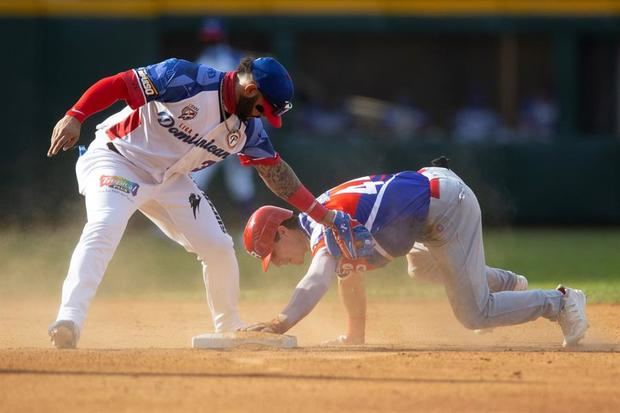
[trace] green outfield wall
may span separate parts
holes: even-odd
[[[260,33],[264,46],[295,70],[296,34],[317,32],[342,33],[436,33],[475,32],[496,33],[535,30],[553,34],[558,67],[557,78],[562,79],[561,134],[550,144],[512,144],[458,145],[450,142],[426,143],[410,140],[403,143],[383,142],[379,136],[354,138],[298,136],[287,129],[273,133],[274,144],[312,190],[317,193],[341,180],[363,174],[419,168],[441,153],[453,158],[453,166],[477,191],[488,223],[547,224],[620,224],[620,142],[612,136],[581,136],[575,125],[575,65],[573,53],[576,33],[593,33],[616,36],[620,29],[618,9],[614,6],[605,13],[579,18],[577,11],[565,16],[559,11],[553,16],[524,16],[519,12],[502,16],[468,16],[458,12],[456,17],[400,16],[252,16],[226,15],[229,28],[239,35]],[[2,118],[3,147],[0,153],[1,198],[0,211],[1,221],[53,220],[63,215],[63,204],[79,200],[73,169],[77,154],[72,151],[51,160],[45,156],[53,125],[89,85],[105,75],[158,61],[165,57],[162,40],[169,33],[181,30],[192,32],[199,27],[201,15],[166,15],[139,12],[113,17],[101,12],[72,16],[65,12],[43,13],[36,2],[24,2],[33,9],[22,9],[0,16],[0,77],[3,81]],[[83,128],[83,140],[89,141],[96,123],[111,112],[95,115]],[[270,195],[261,193],[261,201],[273,201]]]

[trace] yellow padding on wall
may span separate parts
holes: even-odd
[[[518,16],[562,15],[575,16],[620,16],[620,0],[413,0],[236,0],[0,0],[0,15],[49,16],[141,16],[202,14],[235,15],[382,15],[427,16],[511,15]]]

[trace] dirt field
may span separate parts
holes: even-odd
[[[290,332],[298,337],[300,349],[275,351],[242,349],[225,351],[190,350],[190,337],[210,330],[206,305],[200,301],[143,300],[139,301],[95,299],[78,351],[53,351],[45,332],[56,311],[57,300],[3,300],[0,307],[0,412],[66,412],[133,411],[146,412],[197,411],[222,412],[296,412],[479,411],[550,412],[620,411],[620,322],[620,305],[593,305],[588,308],[592,326],[583,345],[573,351],[562,350],[560,327],[544,320],[517,327],[497,329],[493,334],[477,336],[456,324],[445,301],[411,303],[405,300],[369,303],[368,345],[345,349],[320,347],[320,342],[341,333],[342,311],[338,302],[323,302],[309,318]],[[269,319],[283,303],[243,303],[241,312],[248,321]]]

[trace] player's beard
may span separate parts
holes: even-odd
[[[258,93],[256,96],[248,98],[249,97],[240,96],[237,104],[236,113],[239,118],[243,121],[247,120],[250,117],[259,98]]]

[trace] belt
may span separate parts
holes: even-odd
[[[116,153],[121,156],[123,156],[118,150],[112,142],[109,142],[105,145],[109,148],[108,149]]]
[[[431,197],[439,199],[440,197],[440,193],[439,178],[433,178],[429,180]]]

